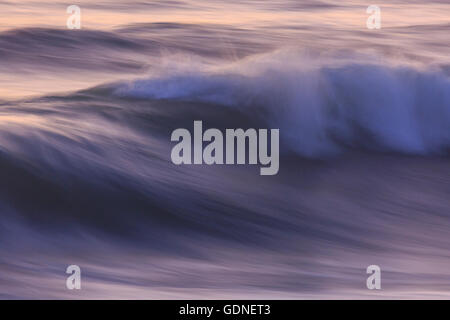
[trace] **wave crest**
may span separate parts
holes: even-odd
[[[320,59],[290,51],[284,51],[249,59],[214,69],[204,65],[187,66],[172,68],[163,76],[152,77],[118,85],[114,92],[120,96],[156,99],[171,99],[213,103],[239,109],[265,121],[269,127],[280,127],[280,136],[289,148],[302,156],[317,157],[332,154],[345,148],[359,148],[415,154],[433,154],[446,152],[450,145],[450,80],[441,70],[425,70],[412,66],[400,66],[363,57],[320,57]]]

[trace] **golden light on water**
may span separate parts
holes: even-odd
[[[161,22],[184,23],[205,23],[244,26],[249,26],[304,25],[313,27],[323,25],[330,25],[339,28],[364,28],[368,16],[365,11],[367,7],[367,3],[363,1],[347,1],[341,5],[308,9],[308,7],[301,8],[301,4],[296,8],[277,6],[278,2],[271,4],[258,4],[254,6],[236,3],[227,4],[213,3],[206,1],[186,1],[186,7],[164,6],[164,2],[160,2],[161,6],[152,6],[150,1],[148,5],[135,6],[131,3],[120,1],[107,1],[96,5],[89,1],[76,1],[82,10],[83,28],[108,29],[128,24]],[[0,30],[40,26],[65,28],[67,17],[70,15],[66,13],[67,4],[33,1],[12,1],[0,4],[2,14]],[[376,4],[382,8],[383,28],[419,25],[444,24],[449,22],[450,3],[440,3],[412,4],[405,2],[396,4],[379,2]]]

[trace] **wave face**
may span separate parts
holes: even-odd
[[[194,64],[167,68],[167,75],[109,84],[70,94],[2,103],[0,115],[0,165],[4,177],[0,182],[2,217],[0,224],[0,260],[3,267],[1,297],[6,298],[28,297],[75,298],[60,285],[65,275],[55,276],[71,264],[81,265],[86,275],[82,298],[158,298],[162,295],[172,298],[238,297],[273,298],[370,297],[365,288],[365,267],[375,262],[384,266],[383,282],[390,290],[384,298],[423,297],[424,287],[431,297],[446,297],[448,272],[449,215],[448,185],[450,181],[448,157],[445,153],[448,143],[448,79],[442,72],[420,71],[412,67],[398,67],[333,60],[326,64],[309,61],[293,52],[280,52],[226,65]],[[170,133],[177,128],[190,128],[197,119],[202,119],[205,126],[217,128],[280,128],[281,146],[280,173],[269,180],[259,176],[259,169],[251,166],[174,166],[170,160]],[[38,289],[39,294],[27,291],[28,285]],[[430,262],[425,266],[419,264],[424,259]]]
[[[81,0],[83,29],[71,31],[60,25],[67,4],[54,1],[37,5],[35,1],[0,2],[3,16],[0,35],[0,299],[24,298],[91,299],[107,298],[159,299],[404,298],[449,298],[450,191],[450,114],[449,5],[444,1],[393,1],[383,15],[383,29],[379,32],[365,29],[365,1],[232,1],[226,2],[199,0],[119,2],[108,0],[97,3]],[[280,128],[280,173],[270,177],[259,175],[259,166],[174,166],[170,160],[172,130],[179,128],[191,129],[195,120],[202,120],[205,128]],[[366,266],[378,264],[382,271],[382,292],[366,290]],[[66,291],[66,267],[75,264],[82,268],[82,291]]]

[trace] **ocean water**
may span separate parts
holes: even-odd
[[[367,30],[366,1],[273,0],[219,1],[77,1],[81,9],[81,30],[67,30],[67,2],[0,1],[0,298],[55,299],[247,299],[336,298],[340,299],[449,298],[450,286],[450,38],[450,3],[446,1],[388,1],[376,3],[381,7],[381,30]],[[280,172],[274,176],[259,176],[259,166],[175,166],[170,160],[172,130],[192,127],[194,120],[202,120],[206,128],[280,128]],[[82,272],[82,290],[66,290],[66,269],[68,265],[80,265]],[[366,289],[366,267],[379,264],[382,272],[382,291]]]

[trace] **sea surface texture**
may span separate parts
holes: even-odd
[[[67,2],[59,1],[0,1],[0,298],[5,299],[337,299],[450,298],[450,2],[445,0],[380,1],[381,29],[366,28],[368,1],[292,0],[184,0],[98,1],[76,0],[81,10],[81,29],[67,29]],[[205,128],[278,128],[280,132],[280,170],[276,176],[261,176],[257,165],[174,165],[171,161],[171,132],[179,127],[192,130],[194,120],[202,120]],[[66,289],[66,267],[77,264],[82,270],[81,290]],[[372,264],[381,267],[381,290],[368,290],[366,268]]]

